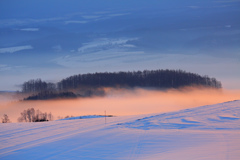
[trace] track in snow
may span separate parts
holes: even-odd
[[[38,123],[18,123],[0,124],[0,159],[160,159],[169,160],[167,159],[189,160],[196,159],[201,160],[212,159],[225,160],[227,159],[232,160],[239,159],[240,155],[240,119],[240,101],[235,101],[215,105],[198,107],[196,108],[161,114],[117,117],[107,117],[107,122],[105,125],[105,118],[67,120]]]

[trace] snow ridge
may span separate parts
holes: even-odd
[[[203,130],[240,130],[240,101],[236,101],[235,103],[227,102],[210,106],[204,106],[196,108],[183,110],[177,112],[165,113],[140,119],[133,122],[129,122],[120,125],[129,128],[134,128],[146,130],[153,129],[180,129]]]

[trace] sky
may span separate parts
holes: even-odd
[[[100,72],[125,71],[132,71],[150,69],[180,69],[216,78],[221,81],[225,89],[240,89],[240,15],[240,0],[197,0],[193,1],[187,0],[137,0],[44,0],[0,0],[0,91],[10,91],[21,90],[21,84],[27,80],[39,78],[48,82],[57,82],[66,77],[77,74]]]

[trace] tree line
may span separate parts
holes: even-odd
[[[24,110],[20,113],[20,117],[18,118],[18,122],[38,122],[51,121],[53,120],[53,116],[51,113],[43,112],[39,111],[41,110],[35,110],[34,108],[31,108]],[[2,123],[11,123],[11,122],[7,114],[4,114],[2,119]]]
[[[42,97],[48,97],[48,94],[53,97],[57,97],[56,91],[59,95],[64,95],[59,93],[65,92],[76,91],[82,91],[82,96],[90,96],[95,94],[100,95],[105,94],[98,88],[109,87],[129,88],[140,87],[144,87],[162,89],[178,88],[188,86],[201,86],[215,88],[222,88],[221,82],[213,78],[206,76],[200,76],[199,74],[187,72],[182,70],[143,70],[145,71],[121,72],[112,72],[96,73],[80,74],[68,77],[64,79],[57,83],[48,83],[41,80],[42,79],[32,80],[25,82],[22,86],[22,93],[28,93],[37,94]],[[68,95],[72,95],[69,92]]]
[[[77,98],[78,96],[72,92],[59,92],[59,93],[55,91],[56,92],[52,91],[43,91],[36,94],[32,95],[31,95],[26,98],[23,99],[26,100],[41,100],[56,99],[60,99]]]
[[[221,82],[216,80],[215,78],[210,78],[207,76],[201,76],[197,74],[183,71],[181,70],[144,70],[146,71],[128,72],[115,72],[111,73],[107,72],[103,73],[83,74],[75,75],[64,79],[57,83],[57,88],[64,91],[66,90],[80,88],[87,86],[92,87],[132,87],[144,87],[167,88],[177,88],[187,86],[199,85],[207,87],[220,88],[222,87]]]
[[[26,82],[23,83],[22,88],[22,92],[25,93],[38,93],[46,91],[55,91],[57,90],[56,85],[57,84],[52,83],[48,83],[43,81],[40,79],[35,79],[37,80],[31,79],[33,80],[30,80]]]

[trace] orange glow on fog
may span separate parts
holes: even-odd
[[[109,114],[118,116],[121,115],[133,115],[142,114],[157,113],[175,111],[182,109],[191,108],[200,106],[205,105],[209,105],[233,100],[240,99],[240,91],[219,90],[207,89],[201,89],[186,88],[179,90],[170,90],[165,92],[163,91],[138,89],[132,90],[122,90],[106,89],[108,95],[104,97],[87,98],[83,98],[72,100],[64,100],[30,101],[26,101],[4,102],[0,103],[0,114],[1,118],[3,114],[7,114],[12,122],[16,122],[21,113],[24,109],[31,108],[39,109],[43,112],[51,112],[55,117],[56,120],[58,116],[63,117],[70,115],[74,116],[89,115],[103,115],[106,109],[108,115]]]

